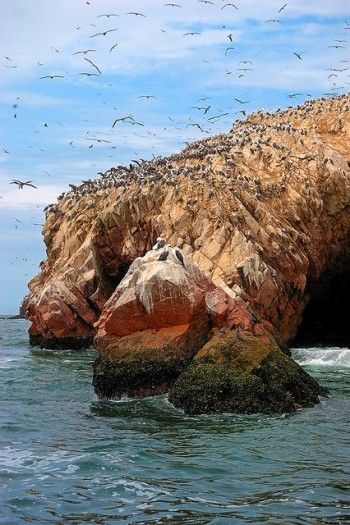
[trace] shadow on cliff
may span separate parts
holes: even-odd
[[[291,342],[291,346],[343,346],[350,347],[350,332],[349,313],[350,271],[328,278],[320,283],[309,285],[309,293],[311,298],[302,315],[302,320],[295,337]]]

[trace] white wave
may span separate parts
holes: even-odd
[[[350,348],[328,347],[312,347],[310,348],[299,348],[291,349],[293,358],[301,365],[322,366],[336,366],[350,368]]]

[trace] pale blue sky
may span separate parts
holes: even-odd
[[[179,151],[189,141],[228,131],[236,118],[242,118],[241,109],[250,112],[263,107],[270,110],[300,103],[310,97],[348,92],[350,80],[350,8],[347,0],[291,0],[287,2],[246,0],[234,2],[237,9],[225,1],[178,0],[173,6],[158,0],[13,0],[0,3],[1,46],[0,59],[0,107],[2,127],[0,139],[0,313],[17,313],[19,304],[26,293],[28,280],[38,272],[40,261],[46,257],[40,230],[44,220],[43,208],[74,183],[90,178],[114,165],[127,164],[133,159],[146,159]],[[9,182],[13,179],[32,180],[38,189],[27,187],[21,190]],[[114,120],[130,115],[140,124],[131,124],[131,118],[112,126]]]

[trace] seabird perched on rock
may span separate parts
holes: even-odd
[[[160,256],[159,255],[158,261],[166,261],[169,254],[169,251],[167,250],[165,251],[163,251]]]
[[[175,248],[174,251],[174,253],[179,262],[181,263],[183,267],[185,266],[184,263],[184,259],[182,254],[178,248]]]
[[[152,249],[156,250],[160,249],[164,247],[166,243],[165,240],[160,237],[159,236],[156,240],[156,244],[154,245]]]

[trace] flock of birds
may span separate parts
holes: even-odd
[[[187,179],[196,189],[197,195],[193,198],[188,196],[186,204],[190,209],[197,205],[199,194],[199,186],[193,185],[194,181],[207,181],[209,188],[207,198],[212,199],[219,189],[230,189],[242,200],[246,191],[258,201],[280,196],[285,192],[287,183],[304,179],[294,168],[294,160],[301,161],[315,160],[324,163],[332,163],[331,159],[318,157],[317,149],[313,144],[310,151],[304,142],[308,140],[313,141],[313,133],[301,125],[294,127],[290,122],[302,119],[308,121],[320,119],[323,114],[335,113],[341,119],[344,114],[350,112],[350,95],[342,95],[331,98],[325,97],[315,100],[309,100],[302,104],[272,113],[261,110],[252,114],[244,120],[237,119],[230,132],[205,139],[195,141],[178,153],[165,157],[156,157],[149,161],[142,159],[133,161],[127,166],[112,167],[104,173],[99,172],[97,178],[85,180],[79,185],[70,184],[70,190],[59,195],[57,203],[49,204],[44,211],[71,220],[75,213],[79,214],[81,207],[76,205],[83,199],[87,208],[93,207],[93,199],[97,194],[107,206],[110,198],[115,202],[115,196],[110,193],[111,188],[118,189],[121,200],[128,189],[134,188],[132,194],[136,197],[144,186],[152,193],[157,185],[165,185],[173,188],[177,195],[180,190],[180,182]],[[254,171],[260,164],[267,173],[271,168],[280,171],[279,180],[270,183],[256,175]],[[219,168],[216,161],[221,160]]]
[[[269,148],[268,158],[269,162],[275,156],[288,163],[289,148],[272,144],[268,138],[268,124],[259,129],[260,137],[258,141],[253,140],[250,126],[236,120],[234,141],[231,134],[228,145],[228,137],[221,134],[218,140],[196,141],[181,152],[165,158],[155,157],[148,162],[141,159],[133,160],[129,166],[113,167],[105,173],[99,173],[101,179],[83,181],[81,185],[69,184],[71,190],[60,195],[56,205],[50,204],[44,210],[57,211],[57,203],[67,195],[70,200],[98,190],[113,187],[129,187],[133,181],[141,185],[149,183],[152,188],[159,180],[176,188],[176,177],[179,173],[187,175],[191,178],[201,177],[208,178],[212,170],[210,158],[205,167],[189,162],[182,168],[172,166],[173,161],[190,156],[194,159],[207,157],[207,150],[215,146],[215,152],[234,152],[227,161],[228,172],[237,166],[244,156],[244,147],[248,147],[251,154],[261,156],[263,149]],[[210,125],[215,124],[232,113],[221,109],[211,116],[212,103],[208,101],[210,97],[202,97],[195,102],[203,104],[190,107],[200,112],[202,120],[194,123],[191,117],[183,129],[195,128],[209,136],[210,132],[205,126],[205,122]],[[101,66],[90,58],[97,50],[93,46],[76,51],[72,55],[81,55],[90,70],[78,73],[85,76],[99,77],[103,74]],[[122,124],[144,127],[144,122],[130,114],[115,118],[111,123],[111,130]],[[254,70],[254,60],[245,59],[239,61],[237,69],[238,78],[242,78],[247,72]],[[94,32],[90,36],[91,42],[97,39],[107,39],[116,32],[118,28],[114,27],[108,29]],[[268,19],[263,22],[269,24],[284,24],[283,20],[277,18],[289,8],[286,2],[276,10],[277,17]],[[28,187],[38,189],[32,180],[13,179],[10,183],[21,189]],[[233,112],[247,118],[248,112],[244,107],[251,101],[233,96],[234,101],[243,108]],[[329,78],[335,79],[349,68],[342,66],[329,68]],[[220,6],[221,11],[239,11],[241,6],[227,2]],[[89,135],[90,149],[94,143],[109,143],[113,141]],[[265,195],[260,182],[256,180],[254,193],[258,199]],[[53,80],[65,77],[61,74],[52,74],[41,75],[40,80]],[[115,20],[119,15],[115,13],[98,14],[99,19]],[[346,40],[339,39],[328,45],[337,49],[345,47]],[[242,185],[249,182],[244,174],[236,173],[235,178]],[[145,12],[129,11],[125,15],[147,18]],[[177,3],[164,3],[164,7],[180,9],[184,6]],[[146,100],[159,98],[152,94],[142,94],[137,97]],[[288,93],[287,97],[293,99],[311,94]],[[200,31],[190,31],[183,33],[183,37],[200,35]],[[109,48],[109,53],[114,52],[119,44],[114,42]],[[229,44],[224,51],[225,56],[235,49]],[[216,5],[216,3],[209,0],[198,0],[198,3]],[[295,51],[293,53],[297,60],[303,60],[302,53]],[[226,35],[228,42],[232,43],[234,39],[232,32]],[[325,101],[334,93],[326,93]],[[346,29],[350,29],[350,24],[346,22]],[[313,107],[311,102],[304,107]],[[11,62],[10,57],[5,57],[7,61]],[[52,48],[58,53],[58,49]],[[73,146],[73,140],[69,144]],[[275,187],[272,191],[278,191]]]

